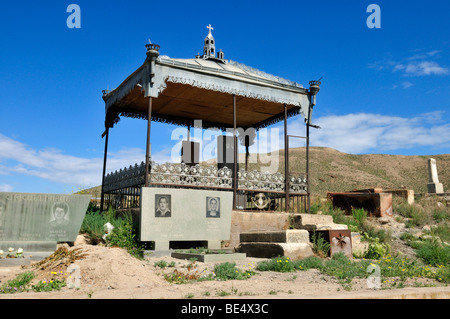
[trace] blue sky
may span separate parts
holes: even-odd
[[[100,95],[103,89],[113,89],[145,61],[145,45],[149,39],[161,46],[160,53],[175,58],[192,58],[202,50],[208,24],[212,25],[217,48],[223,50],[226,58],[299,83],[307,87],[310,80],[323,78],[312,120],[323,128],[312,131],[311,142],[312,146],[325,146],[356,154],[376,153],[410,155],[429,155],[450,153],[450,21],[448,15],[450,4],[447,0],[431,1],[334,0],[310,1],[211,1],[207,2],[177,1],[27,1],[19,3],[0,0],[0,29],[2,44],[0,57],[0,191],[48,193],[70,193],[79,189],[100,184],[101,180],[104,142],[100,137],[104,129],[104,103]],[[107,172],[144,160],[146,131],[146,122],[141,120],[123,119],[111,130]],[[155,123],[152,127],[152,153],[157,162],[168,160],[177,141],[171,138],[177,127]],[[370,13],[365,11],[370,3],[378,4],[381,10],[381,28],[368,29],[366,21]],[[81,28],[68,28],[66,8],[73,3],[79,5],[81,12]],[[289,120],[289,134],[305,135],[303,120],[296,117]],[[281,123],[272,128],[282,129]]]

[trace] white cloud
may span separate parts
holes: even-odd
[[[101,177],[103,166],[103,158],[86,158],[63,154],[59,150],[51,148],[40,150],[35,150],[20,142],[0,134],[0,167],[3,175],[20,174],[35,176],[46,180],[79,187],[94,186],[101,184]],[[138,148],[130,148],[108,153],[107,168],[107,172],[117,170],[135,163],[139,163],[145,158],[143,150]]]
[[[437,59],[440,52],[440,50],[435,50],[427,52],[420,52],[421,50],[415,50],[420,51],[411,56],[400,59],[394,59],[390,56],[383,61],[377,61],[368,64],[368,67],[378,71],[385,70],[390,70],[395,73],[396,72],[400,73],[404,76],[419,76],[442,75],[446,75],[450,73],[450,70],[446,67],[442,66],[437,62],[432,60]],[[393,88],[397,88],[396,84]],[[402,86],[406,88],[403,83]]]
[[[354,113],[343,115],[331,115],[314,118],[314,124],[320,125],[321,129],[311,131],[311,146],[319,146],[330,147],[343,152],[358,154],[365,153],[381,153],[418,147],[439,148],[450,148],[450,124],[447,119],[445,111],[435,111],[421,114],[413,117],[390,116],[370,113]],[[35,176],[46,180],[76,187],[84,187],[100,185],[103,165],[103,157],[85,158],[64,154],[59,150],[51,148],[36,150],[20,142],[0,134],[0,175],[8,175],[19,174]],[[254,145],[250,146],[250,152],[266,153],[284,148],[284,134],[282,124],[260,131]],[[129,148],[114,152],[109,151],[107,162],[107,173],[132,165],[141,163],[145,158],[145,150],[138,148]],[[178,161],[172,157],[173,144],[161,150],[154,150],[152,159],[158,163]],[[304,136],[306,131],[302,120],[297,120],[289,122],[288,131],[290,135]],[[290,139],[290,147],[305,146],[305,140]],[[10,191],[14,188],[6,183],[1,183],[0,191]],[[215,139],[203,136],[205,145],[215,145]],[[240,153],[244,152],[244,148],[240,146]]]
[[[13,188],[11,185],[7,184],[0,184],[0,192],[10,192],[14,189]]]
[[[404,75],[409,76],[415,76],[438,75],[444,75],[449,73],[449,69],[442,67],[437,63],[432,61],[421,61],[419,62],[415,62],[404,64],[398,64],[394,66],[393,71],[394,72],[398,71],[402,71]]]
[[[343,152],[360,154],[361,153],[381,153],[391,151],[418,147],[441,148],[450,147],[450,123],[446,123],[443,118],[444,112],[438,111],[423,114],[410,118],[367,113],[359,113],[343,115],[334,115],[319,117],[313,122],[320,126],[321,130],[313,130],[311,133],[311,145],[330,147]],[[296,121],[288,128],[291,134],[302,134],[305,128]]]
[[[402,87],[406,89],[407,88],[412,87],[414,84],[408,81],[404,81],[406,82],[402,82]]]

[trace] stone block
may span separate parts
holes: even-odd
[[[305,229],[311,232],[315,230],[341,229],[348,229],[347,225],[341,224],[335,224],[333,221],[333,217],[330,215],[306,214],[298,214],[300,219],[297,226],[298,228]]]
[[[357,232],[351,232],[352,253],[353,254],[355,254],[357,256],[363,256],[366,251],[367,251],[369,244],[368,242],[362,242],[361,239],[361,234]]]
[[[264,242],[287,243],[309,243],[309,235],[308,231],[304,230],[296,230],[290,229],[292,230],[274,231],[265,231],[261,232],[241,233],[240,236],[240,242]]]
[[[249,212],[248,212],[234,211],[232,213],[231,225],[230,244],[230,248],[236,248],[240,242],[240,233],[252,232],[279,231],[289,229],[291,219],[299,220],[298,214],[278,213]]]
[[[414,190],[410,189],[389,189],[387,190],[383,190],[384,193],[389,193],[393,195],[393,196],[397,196],[402,198],[406,200],[409,205],[410,203],[410,205],[414,203]]]
[[[314,255],[313,254],[311,244],[305,243],[278,243],[260,242],[258,243],[241,243],[236,250],[241,253],[245,253],[247,257],[266,258],[273,258],[282,256],[287,257],[293,260],[303,259]]]
[[[427,186],[428,193],[433,194],[440,194],[444,193],[443,184],[441,183],[428,183]]]

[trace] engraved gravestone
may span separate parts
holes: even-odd
[[[171,241],[207,241],[210,249],[220,249],[220,241],[230,239],[232,206],[233,194],[231,191],[222,191],[206,190],[145,187],[141,188],[140,223],[140,241],[153,241],[155,244],[155,250],[168,250]]]
[[[428,164],[429,182],[427,186],[428,188],[428,193],[434,193],[439,194],[444,192],[443,188],[443,184],[439,182],[436,163],[436,160],[432,158],[428,158]]]
[[[34,251],[46,251],[56,247],[56,242],[74,242],[77,236],[86,212],[91,196],[87,195],[41,194],[35,193],[24,193],[0,192],[0,249],[8,249],[8,247],[23,248],[25,252]]]

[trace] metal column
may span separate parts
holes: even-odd
[[[233,210],[236,209],[237,199],[237,148],[236,129],[237,131],[236,125],[237,127],[236,118],[236,96],[237,95],[233,94],[233,133],[234,153],[234,161],[233,170],[234,168],[233,177],[233,182],[234,180],[233,187]]]
[[[106,171],[107,152],[108,144],[109,131],[109,127],[106,127],[105,131],[102,135],[102,138],[105,137],[105,145],[104,156],[103,167],[102,182],[101,195],[100,212],[104,211],[103,210],[104,202],[104,182]]]
[[[285,163],[285,211],[289,213],[289,187],[290,189],[289,180],[289,147],[287,131],[287,106],[288,105],[284,104],[284,133]]]
[[[147,131],[146,154],[145,171],[145,187],[149,187],[149,175],[150,169],[149,171],[150,161],[150,156],[151,148],[150,144],[151,126],[152,105],[152,98],[150,95],[149,100],[148,116]]]
[[[309,165],[309,134],[310,124],[309,117],[306,126],[306,165],[307,185],[307,211],[309,215],[311,211],[310,210],[311,205],[310,204],[310,184]]]

